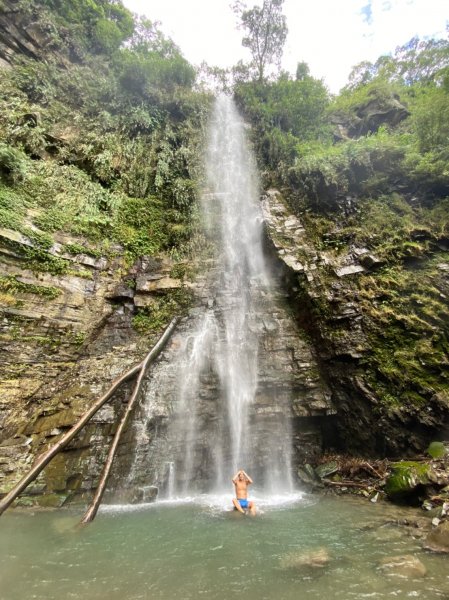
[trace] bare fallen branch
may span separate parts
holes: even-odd
[[[322,479],[322,483],[326,485],[334,486],[339,487],[351,487],[363,489],[369,488],[374,490],[377,489],[373,485],[365,483],[361,483],[349,481],[333,481],[325,479]]]

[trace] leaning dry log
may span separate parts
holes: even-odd
[[[171,322],[157,343],[141,364],[141,369],[132,394],[129,400],[110,447],[109,451],[97,489],[93,499],[88,509],[82,518],[81,523],[87,523],[93,520],[96,515],[103,496],[117,448],[122,434],[139,394],[142,383],[148,367],[159,354],[175,329],[178,319],[174,318]]]
[[[114,381],[112,385],[102,397],[86,411],[75,425],[65,434],[60,439],[57,443],[39,457],[32,468],[0,502],[0,516],[8,507],[20,494],[40,473],[56,454],[64,448],[87,423],[104,404],[108,401],[119,386],[131,378],[141,370],[142,362],[131,369]]]
[[[29,484],[34,481],[47,464],[51,461],[54,456],[62,450],[89,421],[104,404],[109,400],[120,385],[130,379],[142,370],[142,366],[149,356],[155,351],[154,347],[143,361],[129,370],[114,381],[112,385],[99,400],[88,409],[71,429],[61,437],[59,441],[47,451],[42,454],[32,468],[0,502],[0,516]]]

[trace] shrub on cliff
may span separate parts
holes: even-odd
[[[324,115],[329,102],[329,94],[323,82],[310,76],[307,71],[299,70],[296,80],[286,73],[282,73],[276,82],[246,82],[238,84],[235,89],[236,99],[246,118],[252,123],[255,130],[254,139],[259,160],[266,166],[272,169],[278,169],[280,163],[290,164],[296,153],[295,146],[300,141],[327,138],[329,134],[329,128],[325,122]]]

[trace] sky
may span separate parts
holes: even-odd
[[[323,78],[331,92],[336,93],[346,84],[352,67],[364,60],[375,61],[380,55],[394,52],[395,48],[409,41],[413,36],[447,38],[446,25],[449,21],[449,0],[285,0],[283,12],[286,16],[289,31],[284,51],[282,67],[295,74],[297,63],[301,61],[308,63],[312,75],[317,78]],[[250,57],[248,50],[241,46],[243,32],[238,29],[237,19],[230,7],[232,0],[123,0],[124,5],[135,13],[145,15],[153,21],[160,21],[162,31],[178,45],[186,59],[197,66],[204,60],[211,66],[230,67],[241,59],[247,61]],[[262,0],[246,0],[247,6],[261,5]]]

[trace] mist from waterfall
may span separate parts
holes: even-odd
[[[290,433],[287,425],[280,427],[275,423],[269,440],[265,431],[258,431],[257,420],[252,413],[258,386],[258,351],[260,332],[260,309],[270,285],[270,276],[265,263],[262,245],[262,220],[259,203],[259,184],[254,159],[247,143],[244,124],[231,98],[223,95],[217,99],[211,116],[205,163],[206,186],[202,196],[202,206],[207,232],[217,245],[217,275],[212,286],[214,296],[212,304],[200,318],[191,336],[185,339],[180,353],[178,401],[171,428],[171,436],[178,449],[177,456],[170,457],[171,494],[186,494],[195,489],[199,475],[209,481],[209,489],[227,489],[233,474],[240,468],[252,473],[262,487],[277,489],[291,489],[290,468]],[[213,424],[207,434],[204,426],[205,408],[199,411],[203,388],[214,384],[219,390],[215,406],[210,408],[209,422]],[[269,456],[261,465],[259,454],[262,446]],[[173,471],[176,467],[177,488],[173,486]]]

